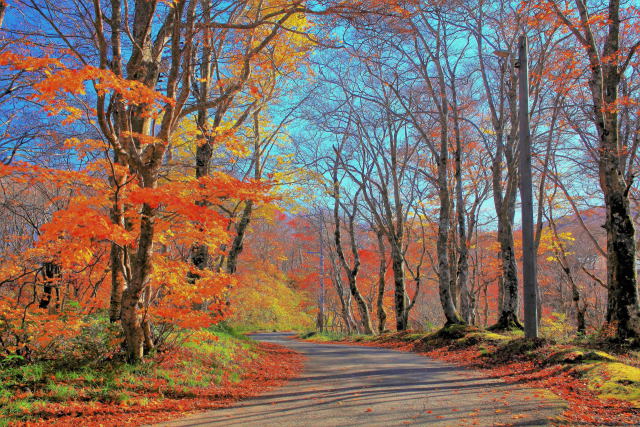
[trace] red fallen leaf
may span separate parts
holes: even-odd
[[[372,408],[368,408],[364,411],[367,412],[372,412]]]
[[[453,412],[457,412],[460,410],[456,409],[452,409]]]
[[[429,410],[427,410],[426,413],[430,414],[434,411]]]
[[[436,416],[436,418],[440,419],[444,419],[445,417],[441,415],[437,415],[439,416]]]

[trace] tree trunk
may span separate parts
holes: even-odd
[[[443,117],[440,142],[440,154],[438,160],[438,180],[440,207],[438,227],[437,248],[439,291],[440,300],[446,320],[446,325],[459,324],[463,322],[456,308],[451,287],[451,282],[448,250],[449,246],[450,206],[450,198],[447,179],[448,165],[448,133],[446,129],[447,111],[448,106],[443,102],[444,106],[441,113]]]
[[[50,304],[53,298],[53,291],[55,288],[56,294],[56,302],[54,309],[57,310],[59,306],[59,283],[51,283],[57,280],[56,279],[60,278],[61,272],[60,265],[53,262],[45,262],[42,267],[42,273],[44,281],[43,286],[43,295],[40,300],[38,306],[42,309],[50,309]]]
[[[404,278],[404,260],[401,251],[398,247],[398,244],[391,242],[391,250],[392,268],[394,279],[394,301],[396,320],[396,327],[397,331],[405,331],[408,327],[408,318],[407,305],[406,290]]]
[[[491,327],[492,330],[506,330],[515,328],[522,329],[522,326],[518,319],[519,300],[518,293],[518,288],[517,265],[514,248],[514,243],[511,219],[498,217],[498,238],[500,246],[500,257],[502,268],[501,282],[502,296],[502,303],[500,309],[500,315],[496,324]]]
[[[111,287],[109,314],[110,323],[120,321],[122,297],[126,284],[124,271],[126,259],[124,249],[113,242],[110,249]],[[124,213],[125,208],[119,199],[120,190],[127,180],[127,174],[119,174],[113,177],[112,182],[114,190],[113,201],[111,211],[111,219],[113,223],[121,227],[126,227]],[[126,166],[125,162],[121,160],[120,154],[114,153],[114,163],[121,166]]]
[[[581,297],[579,290],[572,278],[571,277],[570,281],[572,288],[572,299],[574,304],[574,308],[576,313],[577,334],[584,334],[586,330],[585,317],[585,310],[581,307],[580,303]],[[565,273],[569,277],[571,274],[568,268],[565,268]]]
[[[379,260],[378,281],[378,289],[376,305],[377,305],[378,325],[378,330],[379,334],[383,333],[385,329],[385,325],[387,316],[384,307],[385,280],[385,276],[387,268],[383,235],[381,232],[377,232]]]
[[[203,109],[198,111],[196,122],[198,128],[203,135],[204,142],[196,147],[196,163],[195,174],[196,178],[201,178],[209,175],[210,162],[213,152],[213,148],[210,134],[207,123],[207,111]],[[191,249],[191,260],[194,266],[199,270],[203,270],[209,267],[210,261],[210,254],[206,245],[195,244]],[[188,279],[193,282],[198,279],[199,275],[190,273]],[[208,86],[205,81],[201,85],[201,90],[206,90]]]
[[[513,148],[517,129],[514,125],[508,138],[506,150],[503,144],[503,131],[498,132],[497,139],[497,152],[492,165],[492,186],[495,208],[498,219],[498,233],[497,237],[500,247],[502,303],[500,307],[500,313],[497,323],[489,329],[495,330],[524,329],[518,318],[519,300],[517,266],[513,233],[513,223],[515,212],[516,191],[518,181],[517,164],[513,158]],[[512,88],[509,92],[511,111],[511,123],[517,123],[517,114],[515,108],[515,94]],[[507,174],[506,187],[502,182],[502,165],[503,157],[507,164]]]
[[[334,273],[332,282],[336,289],[341,305],[341,313],[347,334],[348,334],[357,329],[355,322],[351,313],[351,296],[350,292],[345,292],[340,273],[335,261],[335,256],[331,250],[329,259]]]
[[[357,206],[357,193],[353,205],[353,209],[349,214],[348,223],[348,229],[353,260],[353,267],[349,266],[345,257],[342,245],[341,235],[340,200],[340,185],[338,178],[339,150],[335,146],[336,156],[333,172],[333,188],[334,208],[333,212],[334,218],[334,241],[337,255],[341,265],[346,274],[351,294],[355,300],[360,316],[363,332],[369,335],[373,333],[368,307],[357,286],[357,278],[360,266],[360,262],[355,235],[355,217]]]
[[[357,275],[349,274],[348,278],[351,294],[355,300],[361,317],[361,323],[363,330],[364,334],[373,334],[373,329],[371,323],[370,317],[369,310],[365,301],[357,287],[356,280]]]
[[[625,190],[620,189],[620,185],[610,182],[620,179],[607,172],[605,179],[605,196],[607,216],[607,260],[609,287],[607,310],[607,322],[617,326],[617,337],[623,339],[640,337],[640,308],[638,300],[637,277],[635,262],[636,250],[635,232],[629,205],[628,195]]]
[[[247,200],[245,206],[242,212],[241,218],[236,227],[236,233],[230,249],[227,256],[227,273],[234,274],[237,269],[237,261],[239,256],[243,249],[243,244],[247,229],[251,219],[253,204],[252,200]]]
[[[137,363],[144,360],[144,331],[142,326],[141,317],[138,313],[137,307],[139,303],[134,292],[129,288],[123,293],[123,300],[121,316],[121,321],[125,336],[125,341],[127,352],[127,360],[131,363]]]
[[[109,314],[110,322],[114,323],[120,320],[121,312],[122,298],[125,287],[125,281],[123,271],[124,259],[123,261],[124,253],[121,247],[113,243],[111,245],[110,259],[111,273],[111,288]]]
[[[457,276],[457,250],[455,225],[450,222],[448,226],[449,230],[448,235],[448,260],[449,272],[450,288],[454,307],[459,311],[461,296],[461,290],[458,285]],[[452,202],[449,217],[450,221],[453,221],[452,214],[455,210]]]
[[[591,30],[588,11],[584,2],[576,1],[584,34],[584,42],[590,62],[591,76],[589,83],[593,100],[595,123],[600,140],[599,175],[600,185],[603,191],[606,211],[607,251],[608,294],[607,321],[617,328],[616,336],[621,339],[640,337],[640,302],[638,296],[636,262],[636,248],[635,231],[629,203],[629,190],[632,183],[625,180],[623,157],[626,153],[619,147],[618,95],[621,76],[624,71],[624,66],[613,60],[602,61],[595,38]],[[608,7],[609,20],[607,33],[602,51],[602,58],[609,58],[619,55],[620,14],[620,1],[610,0]]]
[[[450,82],[451,88],[450,94],[455,142],[454,162],[455,166],[455,207],[457,227],[457,247],[455,247],[457,254],[457,259],[452,262],[455,267],[452,277],[452,282],[455,282],[455,305],[458,309],[464,322],[468,324],[472,322],[474,305],[468,282],[469,268],[466,214],[462,172],[462,159],[463,155],[462,144],[462,138],[460,128],[460,108],[458,102],[458,92],[456,84],[455,72],[451,67],[450,63],[447,59],[446,63],[449,73],[452,77]],[[453,234],[455,235],[456,228],[452,227]],[[456,243],[454,239],[452,243]]]
[[[128,287],[123,293],[121,317],[121,321],[125,336],[128,360],[132,363],[137,363],[142,361],[144,357],[144,348],[145,338],[143,326],[144,314],[140,308],[141,296],[147,285],[151,271],[153,247],[154,226],[156,210],[148,205],[143,203],[140,226],[140,235],[138,239],[138,248],[132,263],[132,278]],[[147,187],[155,187],[155,180],[151,185]]]

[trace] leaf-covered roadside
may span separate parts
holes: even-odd
[[[186,341],[168,352],[159,354],[154,360],[138,365],[126,365],[115,363],[99,368],[54,369],[45,365],[27,365],[0,370],[0,421],[0,425],[71,425],[80,422],[84,426],[98,425],[106,426],[140,425],[180,417],[190,412],[227,406],[238,400],[259,394],[272,387],[280,385],[297,374],[302,365],[302,356],[290,350],[271,344],[254,342],[226,330],[197,330]]]
[[[532,341],[521,338],[484,331],[476,328],[457,325],[429,333],[408,331],[384,334],[377,336],[319,334],[313,333],[301,335],[303,339],[328,343],[342,343],[389,348],[414,352],[461,366],[477,369],[489,376],[498,377],[510,383],[521,383],[529,387],[547,390],[566,401],[567,406],[560,419],[554,421],[561,425],[640,425],[640,361],[636,355],[622,351],[615,356],[596,349],[574,344],[558,344],[542,339]]]

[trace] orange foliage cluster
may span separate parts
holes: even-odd
[[[94,89],[100,95],[111,93],[118,96],[131,105],[146,106],[145,110],[139,113],[139,117],[157,117],[161,110],[160,103],[172,104],[176,101],[157,92],[140,82],[122,78],[111,71],[87,65],[79,69],[62,68],[54,73],[48,73],[46,77],[33,85],[35,92],[34,99],[43,103],[45,110],[54,115],[65,112],[69,115],[62,123],[67,124],[79,119],[83,112],[77,108],[69,105],[67,98],[70,95],[82,95],[86,93],[85,84],[89,81],[94,81]]]
[[[109,251],[112,243],[135,252],[139,232],[140,210],[143,203],[158,209],[161,213],[155,222],[156,238],[159,248],[154,254],[154,264],[151,285],[154,291],[148,313],[154,321],[186,327],[204,327],[220,321],[226,306],[220,297],[233,282],[231,276],[210,270],[197,271],[186,255],[195,242],[206,245],[212,254],[218,252],[230,238],[228,232],[229,219],[216,210],[215,201],[231,198],[268,201],[265,195],[268,186],[259,182],[242,182],[221,173],[198,179],[187,177],[164,183],[156,188],[142,188],[137,179],[132,179],[119,189],[109,184],[109,171],[117,171],[118,166],[103,159],[88,164],[83,170],[72,171],[52,169],[20,162],[0,166],[0,175],[10,187],[30,187],[37,186],[63,188],[69,191],[62,201],[66,207],[55,212],[49,222],[41,227],[41,233],[34,246],[18,256],[5,256],[0,264],[0,279],[8,284],[0,295],[0,315],[4,350],[7,354],[31,352],[55,351],[54,345],[78,333],[83,325],[83,316],[105,308],[109,302],[110,276]],[[43,263],[54,262],[61,267],[62,276],[46,281],[40,275]],[[45,309],[38,308],[46,283],[57,289],[56,301]],[[115,199],[125,210],[125,224],[114,223],[109,215]],[[88,151],[101,145],[67,140],[67,144],[77,144]],[[210,311],[193,311],[193,304],[209,305]],[[187,276],[198,274],[198,281],[188,281]]]

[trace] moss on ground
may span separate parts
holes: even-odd
[[[603,361],[608,362],[616,361],[617,359],[613,356],[603,351],[588,349],[577,347],[571,347],[567,348],[561,348],[551,354],[545,363],[556,364],[564,363],[568,364],[587,363]]]
[[[597,362],[583,366],[582,371],[583,378],[587,380],[589,388],[593,390],[604,398],[612,398],[631,402],[636,406],[640,406],[640,368],[628,365],[618,362]]]

